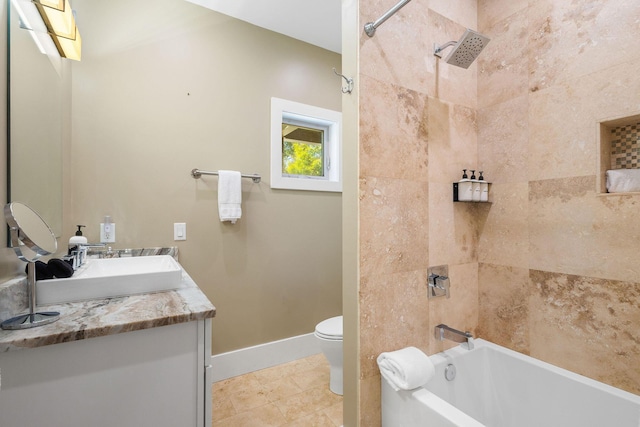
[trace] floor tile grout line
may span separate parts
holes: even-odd
[[[321,403],[322,406],[318,408],[313,412],[304,414],[292,420],[288,420],[283,410],[283,406],[276,403],[313,390],[322,388],[322,385],[316,385],[312,387],[304,388],[295,380],[296,376],[318,369],[329,370],[329,365],[311,355],[311,357],[294,361],[278,366],[267,368],[261,371],[270,371],[276,379],[269,381],[265,381],[270,375],[261,376],[254,373],[250,373],[236,377],[234,382],[240,383],[249,379],[255,380],[259,386],[256,395],[262,392],[266,399],[266,403],[240,411],[230,395],[243,392],[241,390],[226,396],[231,404],[235,414],[229,416],[214,422],[220,424],[233,417],[238,417],[245,413],[250,412],[269,405],[275,408],[285,421],[280,427],[284,427],[301,419],[313,415],[326,417],[331,423],[337,427],[341,427],[343,424],[335,424],[334,420],[327,412],[332,406],[340,403],[342,399],[333,403],[325,402]],[[269,384],[288,379],[294,383],[298,389],[296,393],[277,400],[272,400],[267,397],[266,390]],[[225,394],[220,391],[225,390],[221,384],[217,394]],[[282,377],[282,373],[278,374],[278,368],[288,375]]]

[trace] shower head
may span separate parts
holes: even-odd
[[[447,47],[454,46],[453,50],[450,52],[444,60],[446,63],[467,69],[473,62],[491,39],[483,35],[468,28],[458,42],[452,41],[446,43],[441,46],[435,45],[434,55],[442,58],[441,51]]]

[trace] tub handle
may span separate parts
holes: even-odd
[[[438,275],[433,273],[428,276],[428,298],[432,298],[442,296],[450,297],[449,288],[450,281],[447,276]]]

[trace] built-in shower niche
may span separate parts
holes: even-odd
[[[607,170],[620,169],[636,169],[640,168],[640,114],[598,122],[599,130],[598,136],[600,149],[599,158],[599,169],[597,186],[597,191],[601,193],[608,193],[606,185],[606,174]],[[610,193],[613,194],[625,194],[623,193]]]

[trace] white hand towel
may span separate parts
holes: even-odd
[[[235,224],[237,220],[241,218],[242,213],[241,204],[242,200],[241,183],[241,173],[237,171],[231,171],[221,170],[217,173],[219,174],[218,189],[218,206],[220,221],[229,221],[233,224]]]
[[[606,184],[608,192],[612,193],[625,192],[640,192],[640,169],[619,169],[617,170],[608,170],[606,173]]]
[[[408,390],[414,389],[423,385],[429,381],[435,374],[435,368],[432,362],[428,356],[420,350],[414,347],[408,347],[403,349],[391,352],[386,352],[382,353],[378,356],[377,361],[381,374],[397,392],[399,389]]]

